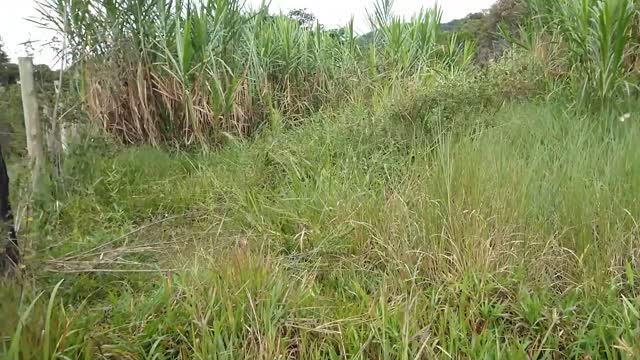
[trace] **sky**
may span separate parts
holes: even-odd
[[[40,28],[26,19],[37,15],[35,10],[36,0],[0,0],[0,36],[4,42],[7,53],[14,61],[25,54],[24,46],[18,45],[30,40],[36,42],[34,46],[34,62],[54,65],[54,54],[44,43],[55,35],[48,31]],[[362,33],[368,31],[366,16],[366,9],[372,9],[374,0],[271,0],[271,12],[287,12],[291,9],[304,8],[316,15],[320,22],[329,28],[344,26],[353,16],[355,22],[356,31]],[[468,14],[488,8],[496,0],[440,0],[438,3],[443,12],[443,22],[464,17]],[[433,7],[435,0],[395,0],[394,9],[394,14],[409,17],[423,8]],[[262,0],[246,0],[249,7],[257,7]]]

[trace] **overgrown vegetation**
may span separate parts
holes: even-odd
[[[18,64],[12,63],[3,48],[2,40],[0,37],[0,146],[3,150],[4,156],[9,159],[18,159],[26,155],[26,138],[20,88],[18,84],[19,76]],[[46,65],[41,64],[34,67],[34,76],[36,83],[38,96],[44,122],[49,124],[55,95],[53,81],[58,78],[59,74],[53,71]],[[77,102],[77,96],[73,95],[74,102]]]
[[[528,4],[532,12],[537,15],[531,22],[532,31],[551,33],[551,38],[547,38],[545,42],[562,44],[560,51],[565,60],[557,65],[569,78],[583,105],[595,101],[600,108],[614,108],[621,101],[632,99],[637,95],[638,57],[638,32],[640,25],[638,14],[638,3],[632,0],[614,0],[600,1],[588,0],[551,2],[532,0]]]
[[[114,1],[92,2],[60,0],[41,5],[48,24],[63,29],[65,23],[75,59],[83,64],[84,80],[82,86],[87,99],[87,109],[106,129],[128,143],[164,143],[209,145],[218,143],[228,134],[243,138],[251,134],[275,112],[288,118],[298,119],[320,109],[331,99],[348,99],[354,87],[366,88],[366,84],[417,71],[434,62],[440,12],[436,9],[425,11],[408,22],[390,15],[390,1],[378,8],[371,20],[378,29],[375,46],[364,48],[358,46],[352,22],[341,31],[326,31],[319,25],[301,24],[298,18],[269,15],[266,6],[251,12],[243,11],[238,0],[180,1]]]
[[[392,1],[379,1],[370,14],[373,30],[363,42],[348,25],[343,31],[330,31],[283,16],[270,16],[265,8],[249,13],[232,0],[200,2],[118,1],[48,4],[65,16],[75,63],[73,83],[66,92],[79,91],[84,109],[106,132],[75,143],[64,161],[64,189],[50,205],[35,209],[26,233],[24,284],[6,284],[0,292],[0,346],[7,358],[292,359],[429,359],[433,358],[582,359],[627,359],[640,353],[639,235],[640,156],[637,93],[633,84],[636,74],[638,4],[625,0],[583,0],[581,28],[571,30],[575,2],[499,1],[490,14],[500,46],[491,46],[492,61],[477,61],[483,42],[477,35],[441,32],[439,10],[424,11],[408,22],[392,16]]]

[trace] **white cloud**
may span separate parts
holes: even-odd
[[[4,40],[9,56],[14,59],[25,54],[24,47],[19,44],[29,40],[46,42],[52,38],[53,33],[42,29],[25,19],[37,15],[35,10],[36,0],[0,0],[0,36]],[[295,8],[306,8],[317,16],[320,22],[331,28],[345,25],[353,16],[355,20],[356,30],[360,32],[367,31],[366,9],[372,9],[374,0],[271,0],[271,9],[275,12],[281,11],[285,12]],[[489,7],[496,0],[439,0],[439,5],[443,11],[444,21],[463,17],[472,12],[476,12]],[[436,0],[395,0],[394,10],[396,14],[408,17],[421,9],[430,7],[435,4]],[[53,52],[49,49],[35,43],[35,62],[53,64]],[[248,6],[257,7],[263,0],[247,0]]]

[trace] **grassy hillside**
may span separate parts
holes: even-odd
[[[245,18],[242,12],[229,19],[215,9],[237,10],[233,1],[216,0],[186,17],[192,27],[201,20],[210,42],[187,64],[178,35],[187,28],[182,18],[163,19],[162,7],[149,10],[151,21],[142,32],[123,31],[132,42],[121,48],[107,39],[85,64],[79,89],[86,115],[103,129],[76,142],[64,161],[64,178],[50,199],[37,199],[23,222],[24,267],[20,281],[6,282],[0,290],[0,351],[7,358],[189,359],[560,359],[632,359],[640,352],[639,224],[640,214],[640,130],[635,79],[637,4],[622,0],[584,1],[586,28],[568,32],[569,15],[581,9],[567,1],[555,8],[533,0],[525,2],[528,22],[502,39],[510,47],[499,60],[476,67],[474,41],[440,37],[437,9],[409,21],[389,16],[388,1],[377,2],[375,40],[365,48],[355,43],[352,34],[341,40],[297,27],[284,18]],[[229,33],[213,27],[240,30],[229,46],[241,40],[244,47],[221,51],[215,61],[205,55]],[[135,10],[122,7],[99,15],[117,19]],[[128,50],[153,42],[147,55]],[[195,30],[183,39],[202,40]],[[267,25],[272,33],[255,32]]]
[[[107,151],[97,144],[68,164],[75,188],[61,206],[47,241],[38,240],[27,264],[37,286],[3,292],[3,319],[2,331],[25,357],[40,358],[43,349],[72,358],[102,356],[109,358],[209,358],[364,358],[503,357],[630,357],[638,350],[637,245],[640,179],[640,154],[636,145],[640,130],[635,117],[623,123],[600,117],[567,115],[562,103],[530,102],[469,113],[418,112],[412,122],[401,118],[398,109],[383,100],[376,106],[356,103],[339,111],[316,115],[300,128],[284,132],[266,132],[253,142],[231,145],[217,154],[168,154],[148,147]],[[35,298],[39,289],[49,289],[62,280],[56,294]],[[21,334],[14,332],[19,314],[26,314]],[[453,118],[461,125],[454,131],[446,128]],[[42,333],[44,323],[49,322],[49,333]]]

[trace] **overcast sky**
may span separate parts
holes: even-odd
[[[40,41],[46,41],[54,35],[39,28],[26,20],[26,18],[35,16],[34,6],[37,0],[0,0],[0,36],[3,40],[9,56],[13,59],[25,53],[24,47],[19,45],[27,40]],[[271,5],[272,12],[286,12],[293,8],[306,8],[317,16],[320,22],[330,28],[338,27],[346,24],[352,16],[356,19],[356,30],[362,33],[368,30],[366,18],[366,9],[371,9],[374,0],[272,0]],[[444,14],[444,21],[460,18],[470,13],[479,11],[487,8],[496,0],[440,0],[439,2]],[[395,0],[394,13],[408,17],[423,8],[434,6],[435,0]],[[35,63],[52,63],[52,53],[43,46],[35,45]],[[262,0],[247,0],[248,6],[258,6]]]

